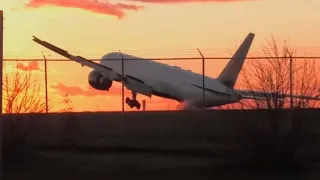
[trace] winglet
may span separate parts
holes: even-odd
[[[37,42],[42,40],[40,40],[40,39],[35,36],[31,36],[33,37],[33,41]]]
[[[33,36],[33,41],[34,41],[39,44],[59,54],[67,58],[70,58],[70,54],[68,53],[69,52],[60,48],[45,41],[40,40],[40,39],[35,36]]]

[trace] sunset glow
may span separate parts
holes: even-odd
[[[4,12],[4,59],[30,59],[26,62],[4,62],[4,72],[9,74],[17,69],[23,73],[31,70],[41,84],[41,94],[44,95],[44,63],[31,60],[43,58],[42,51],[48,59],[63,59],[62,57],[40,46],[32,41],[32,35],[57,45],[75,55],[79,55],[91,59],[100,59],[104,54],[114,51],[119,51],[146,58],[193,57],[199,57],[199,60],[172,61],[163,61],[163,62],[201,73],[201,59],[197,51],[198,47],[206,57],[227,57],[231,55],[249,32],[254,32],[256,36],[249,54],[260,55],[261,51],[260,46],[265,45],[272,34],[281,44],[285,39],[290,46],[296,48],[301,55],[320,56],[320,44],[319,25],[320,12],[315,8],[320,7],[319,0],[221,0],[138,0],[128,1],[118,0],[112,1],[100,0],[1,0],[0,6]],[[49,99],[55,106],[51,111],[55,111],[64,106],[59,103],[67,93],[72,103],[74,111],[121,111],[121,84],[114,82],[112,88],[107,92],[98,91],[90,87],[87,80],[90,69],[73,62],[50,62],[48,64],[48,85]],[[147,100],[147,110],[174,110],[178,102],[153,96],[151,99],[142,95],[137,95],[138,101]],[[206,75],[214,77],[218,75],[228,60],[207,60],[205,69]],[[131,96],[130,92],[126,88],[124,97]],[[130,109],[125,103],[125,111],[136,110]]]

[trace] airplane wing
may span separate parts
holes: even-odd
[[[237,91],[241,96],[241,97],[245,99],[249,99],[266,100],[268,98],[290,98],[290,94],[273,93],[271,92],[256,91],[244,90],[237,90]],[[320,100],[320,96],[313,97],[309,96],[296,95],[292,95],[293,98],[303,99],[314,100]]]
[[[126,87],[131,90],[144,95],[151,97],[152,93],[152,87],[149,86],[145,84],[140,80],[131,76],[125,75],[127,76],[123,76],[115,71],[111,68],[98,63],[96,63],[85,58],[80,56],[75,56],[69,53],[69,52],[58,47],[45,41],[43,41],[38,38],[34,36],[33,37],[33,41],[63,56],[80,64],[83,66],[86,66],[101,72],[104,76],[111,80],[119,82],[123,81]]]

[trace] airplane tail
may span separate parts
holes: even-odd
[[[229,61],[228,63],[219,75],[217,79],[225,85],[231,88],[233,88],[237,80],[239,74],[242,68],[244,62],[246,58],[248,52],[250,48],[255,35],[256,34],[251,33],[250,32],[242,43]]]

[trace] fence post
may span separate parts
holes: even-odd
[[[45,72],[45,99],[46,103],[45,101],[46,107],[46,113],[48,113],[48,95],[47,84],[48,86],[47,82],[48,84],[47,79],[47,60],[43,52],[41,51],[44,58],[44,62]]]
[[[147,110],[146,109],[146,100],[142,100],[143,111]]]
[[[292,60],[293,62],[292,54],[288,52],[289,54],[289,59],[290,57],[289,62],[290,62],[289,67],[290,65],[289,69],[290,87],[290,108],[292,111],[293,105],[293,75],[292,62],[293,64]]]
[[[3,137],[2,139],[3,131],[2,133],[3,121],[2,105],[3,101],[2,91],[3,83],[2,85],[3,79],[3,19],[4,19],[3,15],[3,11],[1,9],[0,12],[0,67],[1,73],[0,77],[1,83],[1,91],[0,95],[1,99],[0,106],[1,111],[0,118],[0,152],[0,175],[2,179],[2,168],[3,170],[2,163],[2,145]]]
[[[293,76],[292,61],[293,60],[292,55],[289,51],[290,50],[286,49],[288,54],[289,54],[289,75],[290,91],[290,118],[288,126],[289,131],[291,131],[292,125],[292,119],[293,103]]]
[[[205,59],[203,55],[199,49],[199,48],[197,49],[202,58],[202,69],[203,83],[202,81],[203,85],[203,89],[202,87],[203,92],[202,92],[203,94],[202,105],[203,111],[205,108],[205,88],[204,90],[205,86]]]
[[[124,59],[120,50],[119,51],[119,52],[121,56],[121,67],[122,65],[121,69],[122,73],[122,77],[123,77],[121,82],[122,84],[122,111],[121,126],[121,133],[123,132],[123,128],[124,114]]]

